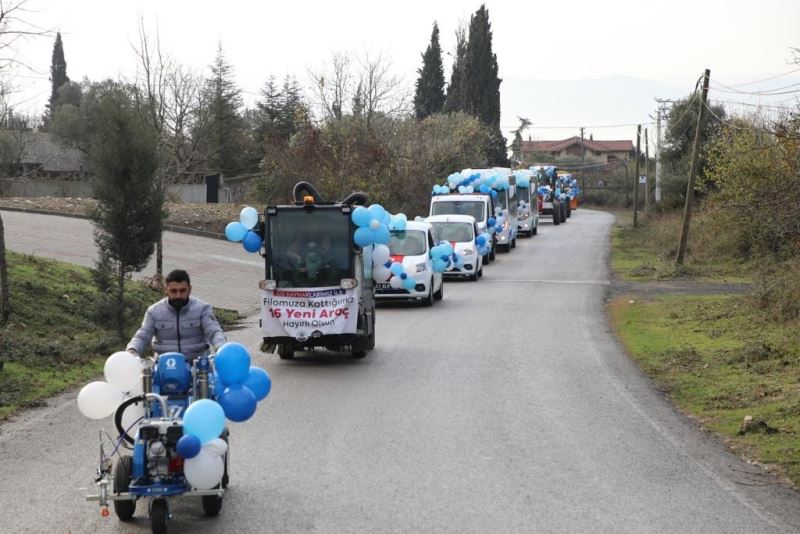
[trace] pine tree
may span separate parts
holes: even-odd
[[[220,43],[216,58],[211,67],[212,77],[207,80],[204,95],[209,108],[209,128],[206,132],[210,167],[226,176],[233,176],[246,169],[246,162],[243,155],[246,151],[246,138],[243,118],[241,112],[243,103],[240,91],[233,81],[232,68],[225,58]]]
[[[45,124],[49,124],[53,117],[59,100],[59,89],[69,81],[66,71],[67,67],[64,54],[62,38],[59,31],[57,34],[53,49],[50,70],[51,94],[47,108],[47,112],[45,118]]]
[[[438,24],[434,22],[430,43],[422,56],[423,64],[418,71],[419,77],[416,84],[416,91],[414,99],[415,112],[418,119],[423,119],[433,114],[441,112],[445,104],[444,81],[444,73],[442,61],[442,53],[439,41],[439,31]]]
[[[456,32],[456,54],[451,75],[450,83],[447,89],[447,93],[444,108],[444,113],[452,113],[466,111],[466,107],[464,98],[465,94],[465,89],[466,75],[465,68],[467,45],[466,30],[461,26]]]
[[[471,18],[464,67],[465,72],[464,95],[465,111],[477,117],[489,128],[492,137],[489,152],[489,163],[495,165],[506,165],[508,161],[505,139],[500,131],[500,87],[501,81],[498,77],[498,66],[496,54],[492,52],[492,34],[488,11],[483,4]]]

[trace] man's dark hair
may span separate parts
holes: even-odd
[[[164,283],[168,284],[172,282],[180,283],[185,282],[191,286],[189,274],[184,270],[180,269],[176,269],[168,273]]]

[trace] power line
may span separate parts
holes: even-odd
[[[763,79],[745,83],[742,84],[732,85],[728,87],[735,88],[742,87],[750,85],[753,85],[767,81],[768,81],[792,74],[800,71],[800,67],[780,74],[772,76]]]

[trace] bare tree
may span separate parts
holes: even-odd
[[[199,74],[177,63],[162,51],[158,29],[152,38],[145,27],[144,20],[139,20],[139,42],[134,48],[139,70],[135,83],[141,100],[140,109],[148,116],[160,138],[162,150],[162,158],[159,171],[162,186],[165,190],[169,184],[175,183],[183,177],[206,167],[209,155],[201,149],[201,136],[192,134],[204,130],[209,118],[208,109],[204,103],[202,89],[204,78]],[[163,279],[163,239],[158,239],[156,250],[156,282],[161,286]]]
[[[309,76],[313,84],[312,88],[318,109],[327,121],[341,121],[345,112],[344,107],[345,103],[351,100],[353,95],[353,76],[351,70],[352,61],[349,54],[345,52],[334,52],[329,63],[324,66],[320,71],[309,71]]]
[[[8,87],[4,80],[8,68],[13,65],[25,65],[21,55],[18,50],[18,45],[27,38],[47,35],[47,31],[32,24],[25,18],[32,18],[30,11],[25,8],[27,0],[0,0],[0,82],[4,87]],[[0,318],[4,323],[8,319],[10,312],[10,303],[9,286],[3,220],[0,216]]]
[[[359,84],[362,89],[363,109],[366,126],[369,128],[376,113],[380,112],[391,117],[410,112],[409,101],[409,91],[403,89],[403,79],[393,74],[391,61],[381,52],[374,56],[365,51],[363,57],[359,58],[359,64],[361,68],[359,75]]]

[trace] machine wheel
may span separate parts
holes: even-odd
[[[153,534],[167,534],[168,510],[166,499],[160,498],[152,499],[150,510],[151,530]]]
[[[210,496],[202,496],[202,507],[205,515],[212,516],[216,516],[221,512],[223,498],[220,496],[212,495]]]
[[[534,236],[538,234],[538,223],[536,226],[535,225],[531,231],[531,236]]]
[[[568,201],[566,205],[566,214],[567,218],[570,218],[571,216],[571,201]]]
[[[511,248],[516,248],[516,237],[514,237],[511,242],[510,247]]]
[[[563,224],[564,222],[565,224],[567,215],[566,208],[566,204],[561,202],[560,207],[561,205],[560,219]]]
[[[281,359],[286,360],[290,360],[294,359],[294,350],[291,344],[287,343],[278,345],[278,354]]]
[[[426,307],[428,307],[432,306],[434,301],[433,296],[433,277],[431,280],[429,289],[428,294],[422,301],[422,305]]]
[[[482,277],[483,275],[483,264],[482,264],[480,269],[477,274],[478,277]]]
[[[553,224],[555,225],[559,225],[561,221],[560,218],[560,205],[553,201],[552,216]]]
[[[493,235],[492,237],[492,241],[493,240],[491,249],[489,255],[491,261],[495,261],[496,257],[497,244],[496,239]]]
[[[437,292],[434,293],[433,298],[438,301],[440,301],[443,299],[444,289],[444,281],[443,279],[440,288]]]
[[[372,330],[369,336],[365,339],[357,340],[351,348],[351,357],[358,359],[362,359],[367,355],[368,351],[374,349],[375,345],[375,316],[373,312],[372,319]]]
[[[115,494],[128,492],[132,474],[132,457],[128,455],[121,455],[117,460],[114,467],[113,480],[113,490]],[[120,521],[128,521],[133,517],[136,506],[136,500],[114,500],[113,504],[116,515]]]

